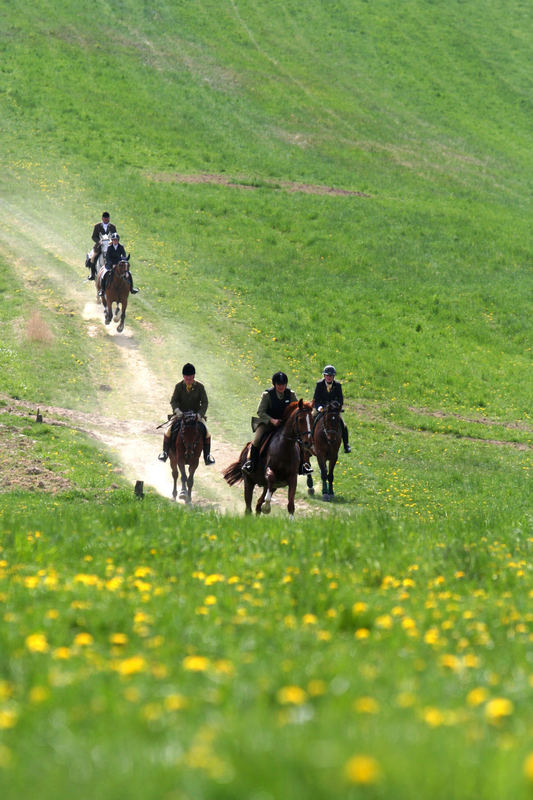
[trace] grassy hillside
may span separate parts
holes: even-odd
[[[531,14],[526,0],[406,1],[237,0],[66,2],[5,3],[0,13],[0,189],[0,595],[5,607],[0,628],[0,790],[14,800],[38,786],[44,800],[77,793],[86,798],[406,798],[527,800],[533,787],[531,639],[531,333]],[[273,371],[283,368],[297,394],[309,397],[325,363],[335,363],[344,389],[353,453],[342,457],[336,471],[337,503],[312,500],[290,528],[279,508],[270,520],[187,512],[148,491],[140,503],[118,458],[93,440],[106,416],[118,446],[156,424],[168,411],[158,387],[172,388],[183,361],[193,359],[208,388],[214,438],[238,452],[249,433],[249,418]],[[94,289],[82,283],[92,227],[106,208],[117,225],[143,292],[131,300],[124,338],[113,337],[84,313]],[[35,422],[37,406],[47,405],[45,425]]]

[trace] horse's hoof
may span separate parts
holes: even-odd
[[[323,493],[322,496],[322,500],[326,502],[328,502],[330,499],[329,495],[327,493]]]
[[[293,521],[294,519],[294,514],[289,514],[289,521]]]
[[[119,325],[117,328],[117,332],[120,333],[122,333],[124,329],[124,327],[123,325]]]
[[[311,497],[312,496],[315,494],[315,489],[313,487],[309,487],[308,489],[308,493]]]
[[[270,502],[265,502],[261,508],[261,512],[267,515],[270,514],[271,510],[271,506]]]

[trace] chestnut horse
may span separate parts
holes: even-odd
[[[288,486],[288,499],[287,508],[290,518],[293,519],[295,506],[294,501],[301,458],[301,447],[308,450],[311,448],[312,405],[300,399],[291,403],[286,407],[283,418],[283,423],[272,435],[266,446],[266,453],[261,449],[256,470],[250,474],[242,472],[242,468],[248,457],[249,442],[243,449],[238,460],[225,469],[223,476],[230,486],[244,480],[244,496],[247,515],[252,513],[252,499],[254,487],[258,485],[264,488],[257,502],[255,510],[257,514],[269,514],[271,509],[270,501],[275,489],[284,486]]]
[[[105,269],[103,267],[99,269],[96,280],[97,301],[103,304],[105,319],[105,324],[109,325],[112,319],[116,322],[119,322],[117,329],[119,333],[123,331],[127,305],[130,292],[130,286],[127,274],[129,269],[129,260],[123,259],[115,265],[111,269],[106,282],[106,288],[101,298],[98,293],[99,293]],[[112,303],[116,303],[115,312],[113,313]]]
[[[181,488],[178,499],[183,499],[187,503],[191,502],[192,489],[194,482],[194,475],[198,466],[203,447],[205,433],[204,426],[197,419],[196,413],[188,411],[183,414],[180,422],[174,445],[170,447],[169,452],[170,463],[174,483],[172,495],[175,501],[177,494],[178,469],[181,477]],[[188,476],[185,466],[189,467]]]
[[[334,470],[338,457],[338,453],[342,439],[342,422],[340,416],[341,406],[336,400],[324,406],[324,411],[316,417],[313,432],[313,449],[318,462],[322,483],[322,499],[328,501],[332,500],[334,496],[333,484],[334,480]],[[307,484],[309,494],[314,494],[312,475],[308,475]]]

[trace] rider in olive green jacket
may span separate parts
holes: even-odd
[[[203,384],[195,380],[195,367],[188,362],[182,369],[183,380],[175,386],[170,402],[174,413],[165,430],[162,452],[158,456],[159,460],[166,462],[171,439],[171,434],[176,422],[181,420],[185,412],[191,411],[196,413],[198,419],[205,428],[204,453],[204,461],[207,466],[216,462],[210,453],[211,445],[211,437],[208,431],[205,417],[208,406],[208,398]]]

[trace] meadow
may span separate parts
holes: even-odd
[[[531,493],[531,147],[530,10],[523,0],[296,3],[292,0],[171,2],[40,0],[32,5],[8,3],[1,12],[0,286],[0,793],[9,800],[37,791],[40,797],[208,799],[355,798],[527,800],[533,793]],[[239,450],[249,434],[249,419],[274,370],[285,369],[297,394],[309,399],[325,363],[335,363],[345,394],[352,453],[339,458],[335,504],[309,498],[291,525],[279,506],[269,518],[244,518],[240,489],[234,489],[236,514],[175,506],[149,486],[139,501],[119,449],[105,449],[95,435],[100,414],[154,426],[168,410],[155,404],[156,382],[172,387],[184,361],[193,359],[208,388],[213,433]],[[106,207],[122,236],[140,292],[130,305],[123,344],[85,316],[84,260],[93,225]],[[149,365],[153,386],[140,396],[126,358]],[[36,421],[36,410],[49,408],[43,424]]]

